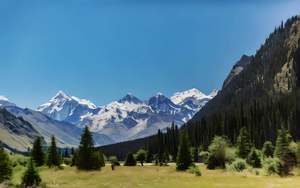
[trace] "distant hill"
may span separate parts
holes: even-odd
[[[0,108],[0,141],[2,142],[9,147],[16,150],[24,152],[28,150],[28,147],[33,145],[34,140],[38,137],[42,137],[42,136],[31,124],[20,117],[18,118],[14,115],[5,109]],[[43,137],[42,140],[44,144],[46,143]]]

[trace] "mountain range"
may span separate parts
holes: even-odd
[[[147,100],[141,100],[129,93],[120,100],[112,102],[107,105],[98,107],[88,100],[70,96],[61,91],[60,91],[48,102],[38,107],[37,111],[38,111],[56,120],[68,122],[73,124],[77,127],[82,128],[87,125],[91,131],[106,135],[108,136],[116,142],[124,141],[143,137],[155,134],[160,129],[162,130],[170,126],[173,122],[180,126],[185,123],[210,100],[218,93],[215,89],[209,96],[207,96],[196,89],[191,89],[184,92],[177,92],[169,98],[160,93],[157,94]]]
[[[3,112],[3,122],[0,121],[0,127],[2,131],[0,138],[8,147],[17,149],[21,151],[26,151],[27,147],[31,145],[37,136],[41,136],[45,143],[50,143],[50,139],[53,134],[56,136],[58,147],[74,147],[78,146],[81,136],[83,127],[87,125],[93,133],[95,146],[100,146],[133,139],[140,138],[155,134],[159,129],[163,130],[171,126],[172,122],[181,125],[185,123],[192,118],[195,113],[218,93],[215,89],[208,97],[196,89],[191,89],[184,92],[177,92],[169,98],[165,97],[163,94],[159,93],[147,100],[140,100],[131,94],[127,94],[124,98],[104,106],[97,107],[91,101],[68,95],[60,91],[48,102],[40,106],[35,110],[27,108],[24,109],[19,107],[4,96],[0,96],[0,108],[8,110]],[[12,119],[7,123],[4,119]],[[13,131],[20,130],[17,134]]]

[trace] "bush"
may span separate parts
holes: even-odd
[[[72,163],[72,158],[64,158],[64,164],[69,165]]]
[[[225,154],[226,162],[230,164],[232,164],[236,159],[237,158],[236,153],[236,148],[227,147],[226,149],[225,147]]]
[[[282,165],[283,167],[283,163],[277,158],[272,158],[271,157],[264,159],[262,162],[262,166],[263,170],[266,175],[270,175],[272,174],[279,173],[279,171],[281,167]]]
[[[239,172],[244,171],[242,170],[246,169],[246,161],[243,159],[238,158],[238,159],[235,160],[230,166],[232,170]]]
[[[191,173],[196,175],[197,176],[201,176],[201,172],[198,167],[194,165],[195,166],[189,166],[187,170],[188,173]]]
[[[126,159],[124,165],[125,166],[135,166],[136,164],[136,160],[135,160],[133,155],[132,152],[129,152],[126,157]]]

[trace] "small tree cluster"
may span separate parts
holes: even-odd
[[[141,165],[142,166],[143,166],[143,162],[146,160],[147,152],[142,149],[141,149],[137,152],[136,156],[136,160],[139,161],[140,161]]]

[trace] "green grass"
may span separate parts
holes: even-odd
[[[77,167],[71,167],[67,166],[64,170],[59,170],[56,168],[49,169],[48,167],[43,167],[39,168],[40,174],[44,183],[46,183],[47,187],[129,187],[257,187],[261,188],[264,187],[300,187],[300,177],[296,171],[294,176],[283,178],[276,176],[255,175],[253,168],[252,170],[247,169],[242,172],[227,171],[219,170],[207,170],[205,165],[201,164],[197,165],[202,173],[202,176],[198,176],[185,172],[179,172],[175,171],[175,165],[165,166],[161,167],[148,165],[131,167],[121,166],[117,166],[113,172],[108,164],[100,170],[102,171],[80,171],[75,168]],[[16,185],[20,184],[22,175],[25,169],[25,168],[15,168],[13,177],[11,181],[12,185]]]

